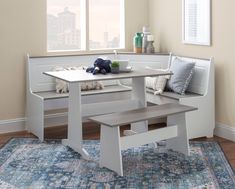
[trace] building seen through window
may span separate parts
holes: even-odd
[[[89,0],[89,6],[81,6],[81,0],[48,0],[47,7],[47,41],[48,51],[79,50],[91,50],[117,48],[121,47],[121,38],[122,17],[121,12],[121,0]],[[82,13],[84,10],[81,9],[86,9],[85,11],[88,11],[89,17],[85,18]],[[86,25],[80,23],[87,23],[89,30],[89,32],[86,31]],[[82,37],[82,32],[86,33],[87,37]],[[88,47],[84,47],[87,43]]]

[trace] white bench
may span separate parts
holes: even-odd
[[[37,136],[42,140],[44,139],[44,111],[65,108],[68,106],[68,94],[57,94],[55,91],[55,81],[51,78],[44,75],[43,72],[52,70],[56,66],[83,66],[90,65],[100,56],[107,56],[111,59],[116,59],[129,60],[131,66],[138,67],[167,68],[171,62],[169,62],[169,54],[158,54],[150,55],[140,54],[122,53],[115,57],[114,54],[106,54],[66,56],[55,56],[33,57],[28,56],[27,67],[27,96],[26,125],[28,130]],[[154,104],[177,103],[194,106],[198,108],[197,111],[186,113],[186,120],[188,128],[188,134],[189,138],[204,137],[202,136],[212,137],[215,124],[215,117],[214,113],[215,109],[214,100],[214,64],[212,59],[200,59],[181,57],[186,60],[192,60],[196,62],[196,68],[192,80],[189,85],[188,93],[185,95],[179,95],[172,92],[165,92],[161,95],[154,95],[149,89],[147,95],[147,101]],[[119,85],[119,81],[109,81],[104,83],[106,86],[104,90],[96,90],[83,92],[82,102],[83,104],[83,117],[105,113],[108,113],[109,109],[108,107],[100,109],[92,109],[92,103],[101,103],[104,101],[116,101],[130,98],[130,88],[126,88],[125,86]],[[132,86],[130,80],[122,80],[120,84]],[[115,111],[122,111],[121,105],[120,107],[116,107]],[[170,59],[173,60],[174,56]]]
[[[167,140],[167,147],[173,149],[182,153],[189,156],[189,145],[187,133],[187,127],[185,119],[185,112],[196,110],[197,108],[192,107],[173,103],[168,103],[170,104],[157,105],[139,109],[104,115],[89,118],[92,120],[100,124],[101,124],[101,132],[100,155],[100,167],[106,167],[116,172],[123,177],[123,167],[122,160],[121,151],[133,147],[138,147],[147,144],[162,140]],[[168,127],[149,131],[128,136],[120,137],[120,127],[124,125],[133,123],[141,121],[149,120],[155,118],[160,118],[162,117],[167,117],[167,126]]]
[[[110,59],[114,59],[122,57],[122,59],[128,59],[133,64],[138,64],[143,66],[145,62],[153,66],[161,63],[167,61],[169,55],[148,56],[128,55],[119,55],[116,57],[112,54],[98,54],[94,55],[61,56],[27,57],[27,95],[26,116],[27,118],[26,123],[27,129],[35,135],[41,140],[44,140],[44,116],[45,110],[54,110],[68,107],[68,93],[57,94],[55,90],[55,80],[43,74],[43,72],[50,71],[57,66],[88,66],[94,63],[95,60],[100,56],[106,56]],[[131,88],[126,86],[120,85],[119,81],[103,81],[105,88],[102,90],[94,90],[82,92],[82,110],[83,117],[107,113],[122,111],[125,109],[133,109],[133,106],[127,107],[127,105],[122,102],[117,106],[111,108],[108,106],[104,107],[101,102],[108,101],[119,101],[130,98],[130,94]]]

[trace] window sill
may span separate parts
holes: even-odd
[[[55,56],[66,55],[64,56],[69,55],[87,55],[91,54],[108,53],[114,53],[114,49],[115,50],[118,52],[127,52],[127,49],[123,48],[116,48],[112,49],[107,49],[91,50],[87,51],[83,50],[60,50],[52,51],[48,51],[46,55],[49,56]]]

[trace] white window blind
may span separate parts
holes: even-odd
[[[184,31],[183,39],[184,43],[188,43],[204,45],[210,45],[210,0],[184,0],[184,4],[183,15],[184,19],[183,20]]]

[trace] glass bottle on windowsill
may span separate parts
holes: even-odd
[[[143,28],[143,32],[142,45],[142,53],[147,53],[147,47],[148,43],[147,38],[148,35],[151,35],[150,31],[148,26],[144,26]]]
[[[133,42],[134,52],[137,53],[142,53],[142,33],[136,33],[134,37]]]
[[[154,39],[153,35],[148,35],[147,38],[147,45],[146,52],[149,54],[155,53],[155,49],[153,43],[154,43]]]

